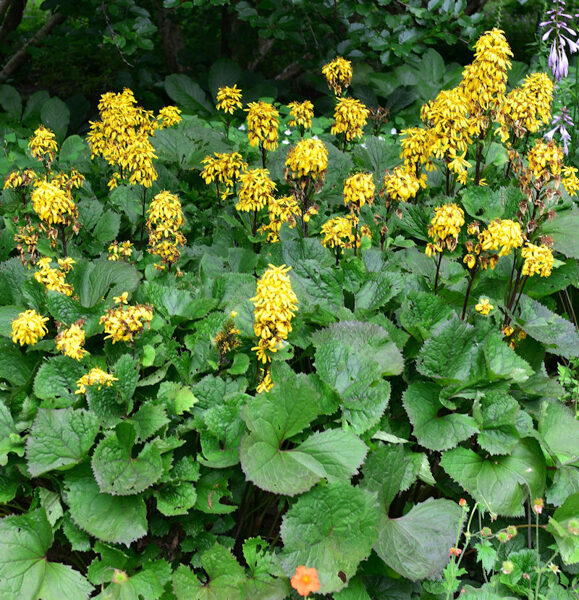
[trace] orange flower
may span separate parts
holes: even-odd
[[[306,597],[311,592],[317,592],[320,588],[320,584],[317,571],[315,568],[308,568],[302,565],[297,567],[295,575],[291,579],[291,586],[297,591],[299,595]]]

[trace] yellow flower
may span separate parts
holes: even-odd
[[[240,186],[238,194],[238,201],[236,205],[236,210],[244,212],[248,212],[261,209],[273,200],[273,194],[276,189],[276,185],[269,177],[269,171],[266,169],[251,169],[244,173],[240,177]]]
[[[489,299],[481,297],[479,300],[478,304],[475,305],[475,310],[481,314],[487,316],[495,307],[491,304]]]
[[[88,352],[84,349],[85,339],[85,332],[79,323],[75,323],[68,328],[59,332],[55,339],[57,349],[65,355],[77,360],[81,360]]]
[[[77,208],[71,196],[70,191],[63,189],[53,182],[50,182],[45,179],[40,179],[35,181],[34,186],[35,186],[31,196],[33,208],[41,220],[50,225],[59,224],[67,225],[75,221],[78,215]]]
[[[578,195],[577,194],[579,191],[579,179],[576,174],[579,170],[577,168],[570,166],[563,166],[562,169],[562,183],[565,189],[570,196]]]
[[[465,222],[463,210],[454,203],[449,203],[435,208],[435,213],[428,230],[429,236],[433,239],[435,243],[444,242],[448,238],[457,239],[461,229]]]
[[[312,102],[308,100],[301,102],[292,102],[288,104],[288,108],[290,108],[290,116],[292,117],[288,122],[288,126],[293,127],[299,127],[304,129],[310,129],[312,125],[312,121],[314,114],[314,108]]]
[[[375,193],[375,185],[372,173],[357,173],[345,179],[344,186],[344,200],[345,204],[349,209],[359,213],[364,204],[372,205]]]
[[[257,283],[257,295],[249,300],[255,305],[254,320],[254,331],[259,340],[257,345],[251,349],[257,352],[257,359],[265,363],[271,360],[270,353],[275,353],[281,348],[284,341],[292,330],[291,321],[297,309],[298,300],[292,289],[291,282],[287,274],[291,267],[284,265],[277,267],[270,264],[265,272]]]
[[[553,254],[550,248],[543,244],[538,246],[528,242],[521,250],[521,256],[525,259],[522,271],[522,275],[527,276],[531,276],[538,274],[542,277],[547,277],[551,274],[554,262]]]
[[[358,216],[351,214],[346,217],[339,216],[331,219],[322,225],[321,232],[323,235],[321,242],[324,247],[337,248],[343,249],[348,248],[360,247],[362,237],[372,237],[369,228],[364,225],[360,229],[356,237],[355,230],[359,223]]]
[[[325,77],[329,86],[334,92],[337,97],[341,94],[343,89],[347,88],[350,84],[353,73],[351,62],[339,56],[332,61],[322,67],[322,73]]]
[[[259,394],[270,391],[274,385],[269,370],[263,377],[256,389],[256,392]]]
[[[277,149],[279,132],[278,130],[279,122],[279,113],[272,104],[261,101],[248,104],[247,112],[248,134],[249,142],[251,146],[256,146],[261,145],[266,150],[273,150]]]
[[[214,152],[214,156],[206,156],[202,162],[205,165],[201,172],[201,176],[207,185],[215,181],[218,192],[223,200],[229,195],[236,182],[239,178],[241,173],[247,169],[247,164],[242,158],[241,154],[236,152],[230,153],[220,153]]]
[[[120,244],[115,240],[108,248],[108,261],[116,261],[128,259],[132,258],[133,250],[133,244],[129,241],[125,241]]]
[[[113,381],[118,381],[118,379],[99,368],[92,368],[89,372],[81,377],[77,382],[78,387],[74,394],[86,394],[86,387],[96,386],[100,390],[104,386],[111,387]]]
[[[286,177],[296,178],[309,177],[314,180],[324,178],[328,163],[328,153],[323,141],[316,139],[308,138],[300,141],[289,151],[285,162],[286,170]]]
[[[392,172],[386,172],[384,176],[383,183],[384,190],[389,198],[405,202],[416,196],[420,189],[426,187],[426,175],[423,174],[419,177],[415,176],[415,167],[410,167],[405,164],[395,167]]]
[[[537,180],[548,181],[553,177],[560,175],[562,168],[564,155],[562,149],[552,141],[546,143],[541,140],[536,140],[533,148],[527,153],[527,157],[530,169]]]
[[[21,172],[19,171],[14,171],[9,174],[5,179],[4,184],[4,189],[16,189],[16,188],[28,185],[33,182],[36,178],[36,174],[32,169],[27,169]]]
[[[344,134],[347,142],[350,142],[356,138],[362,137],[363,133],[363,128],[367,121],[369,111],[363,103],[356,99],[350,98],[342,98],[337,101],[334,113],[334,123],[331,129],[331,135]]]
[[[285,196],[278,199],[274,198],[268,203],[269,220],[269,224],[260,227],[259,231],[262,233],[268,232],[267,242],[279,242],[279,232],[283,223],[288,223],[289,228],[293,228],[297,225],[296,217],[301,216],[301,210],[294,196]]]
[[[423,164],[427,170],[433,170],[434,166],[430,159],[432,155],[432,149],[434,142],[434,135],[432,130],[428,128],[415,127],[405,129],[400,132],[400,140],[402,151],[400,156],[403,159],[408,172],[414,171],[416,175]]]
[[[58,148],[54,133],[50,130],[41,125],[35,131],[33,136],[30,140],[28,146],[31,152],[31,155],[38,160],[44,160],[46,159],[49,164],[53,161]]]
[[[126,298],[125,293],[121,296],[114,299],[117,304],[117,307],[107,310],[106,314],[101,317],[99,322],[104,325],[104,329],[106,334],[105,339],[112,339],[113,344],[120,341],[132,342],[135,336],[143,330],[145,325],[149,325],[152,320],[153,316],[152,306],[139,304],[133,305],[129,305],[125,304]]]
[[[45,336],[48,331],[45,324],[49,319],[40,315],[33,310],[27,310],[18,314],[18,317],[12,321],[12,341],[21,345],[34,345]]]
[[[507,42],[503,31],[495,28],[484,33],[477,41],[475,45],[476,52],[474,62],[464,68],[462,79],[459,87],[469,102],[469,108],[471,115],[481,115],[490,110],[495,110],[502,104],[506,90],[507,72],[511,67],[511,63],[509,59],[513,54]]]
[[[488,224],[486,229],[478,235],[483,250],[488,251],[495,251],[501,248],[498,256],[508,256],[513,248],[517,248],[523,245],[523,237],[521,227],[519,223],[508,219],[505,220],[497,219]]]
[[[242,91],[235,85],[231,87],[224,86],[218,89],[217,98],[217,109],[222,111],[231,115],[238,109],[242,109],[241,97],[242,99]]]
[[[65,259],[57,259],[61,269],[51,268],[52,258],[45,257],[38,260],[37,265],[39,269],[34,275],[35,280],[44,285],[47,290],[58,292],[70,297],[73,292],[73,286],[65,282],[66,275],[71,269],[75,261],[69,258]]]
[[[174,106],[167,106],[160,109],[159,113],[157,118],[159,122],[159,129],[172,126],[179,123],[182,119],[180,115],[181,111],[178,107]]]
[[[467,267],[472,270],[476,263],[476,259],[474,255],[470,253],[467,253],[463,259],[463,262],[467,264]]]

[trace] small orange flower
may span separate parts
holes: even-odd
[[[299,595],[306,597],[312,592],[317,592],[320,588],[320,584],[317,571],[315,568],[308,568],[302,565],[297,567],[295,575],[291,579],[291,586],[297,591]]]

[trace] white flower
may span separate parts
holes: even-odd
[[[284,132],[285,135],[287,136],[291,135],[292,132],[290,131],[292,130],[286,129]]]
[[[245,124],[242,123],[238,128],[238,130],[243,131],[247,130],[246,129],[246,128]]]
[[[286,139],[283,139],[281,143],[285,145],[291,144],[290,143],[290,141]]]
[[[393,135],[396,135],[397,133],[397,132],[396,128],[392,128],[390,133]]]

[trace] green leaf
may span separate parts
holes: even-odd
[[[454,413],[443,415],[439,414],[443,408],[439,400],[440,388],[432,383],[422,382],[417,382],[411,384],[404,393],[403,398],[404,407],[413,426],[413,434],[421,445],[432,450],[445,450],[453,447],[478,432],[476,421],[470,416],[459,413]]]
[[[477,562],[481,562],[483,567],[485,571],[489,572],[493,570],[496,562],[498,554],[492,544],[487,540],[482,540],[480,544],[475,544],[474,548],[476,549],[477,553]]]
[[[563,505],[559,507],[549,519],[547,530],[553,534],[563,561],[566,564],[574,564],[579,563],[579,536],[576,532],[577,526],[577,521],[579,521],[579,493],[575,493],[567,498]]]
[[[410,291],[405,297],[400,316],[400,322],[405,329],[414,337],[420,341],[424,341],[431,335],[431,331],[448,320],[454,313],[454,309],[442,298],[429,293],[416,291]]]
[[[31,377],[38,362],[38,355],[33,353],[25,355],[9,341],[10,346],[0,347],[0,378],[7,381],[11,384],[19,387],[25,385]],[[10,325],[7,329],[10,330]]]
[[[143,498],[139,496],[113,496],[100,492],[99,488],[89,471],[81,470],[70,474],[65,478],[66,489],[65,498],[70,508],[71,517],[78,527],[105,542],[128,545],[147,534],[146,508]]]
[[[104,258],[90,262],[79,259],[69,278],[79,296],[82,306],[91,307],[100,302],[102,298],[108,295],[109,297],[118,296],[126,291],[130,293],[138,287],[140,276],[133,265],[122,261],[112,262]]]
[[[519,442],[509,456],[500,456],[484,459],[471,450],[459,447],[445,452],[442,457],[441,464],[447,473],[487,510],[491,515],[520,516],[524,514],[522,503],[528,495],[534,498],[541,497],[545,486],[546,472],[545,460],[539,447],[535,440],[528,438]]]
[[[9,409],[0,399],[0,465],[5,466],[8,461],[8,455],[11,451],[21,457],[24,454],[23,441],[19,434]]]
[[[160,489],[155,491],[154,494],[157,500],[157,508],[161,514],[166,516],[185,515],[195,505],[197,498],[195,487],[191,482],[182,482],[180,483],[172,483],[164,484]]]
[[[378,325],[356,321],[341,321],[315,333],[312,337],[315,348],[315,363],[317,372],[324,381],[335,388],[342,397],[348,397],[380,380],[383,376],[396,375],[403,371],[403,358],[387,331]]]
[[[52,529],[43,509],[18,516],[11,516],[0,520],[0,594],[5,598],[24,600],[62,600],[62,598],[72,598],[80,600],[87,599],[93,588],[82,575],[68,566],[46,561],[46,554],[53,542]]]
[[[543,441],[546,445],[551,454],[555,455],[561,463],[570,462],[574,462],[579,460],[579,422],[574,416],[570,409],[558,401],[552,402],[544,402],[541,409],[538,429]]]
[[[363,469],[363,479],[360,486],[372,492],[377,492],[379,502],[384,511],[387,512],[391,503],[400,490],[403,479],[407,466],[407,462],[402,445],[380,445],[378,448],[370,453]]]
[[[246,597],[243,592],[245,577],[244,571],[228,549],[216,543],[212,548],[204,552],[201,557],[202,565],[208,576],[209,582],[204,586],[190,568],[184,565],[179,566],[173,575],[173,590],[178,600],[242,600]]]
[[[521,383],[527,380],[534,372],[530,365],[524,360],[512,349],[507,344],[499,333],[492,332],[484,339],[483,350],[487,366],[488,380],[492,381],[500,379],[509,379],[516,383]]]
[[[570,358],[579,357],[579,334],[573,324],[545,307],[540,303],[522,295],[520,303],[520,315],[515,317],[516,324],[531,337],[544,344],[548,352]]]
[[[131,416],[130,421],[134,426],[137,437],[140,441],[145,441],[154,435],[160,429],[169,423],[165,408],[154,404],[148,403],[141,406],[137,413]]]
[[[89,451],[100,428],[98,418],[91,413],[83,409],[44,409],[40,408],[37,414],[28,437],[26,447],[26,456],[29,474],[34,477],[55,469],[67,468],[82,461]]]
[[[354,488],[346,483],[335,483],[317,487],[300,497],[284,516],[281,527],[281,535],[284,545],[281,558],[286,573],[293,575],[298,565],[306,565],[317,569],[321,586],[319,593],[324,594],[339,591],[346,585],[338,575],[341,570],[348,580],[355,575],[359,563],[367,557],[375,540],[378,514],[374,495],[359,488]]]
[[[20,95],[14,87],[7,85],[0,85],[0,105],[7,114],[8,118],[16,122],[19,121],[22,111],[22,103]]]
[[[554,249],[568,257],[579,259],[579,242],[576,234],[579,227],[579,210],[575,205],[571,210],[567,210],[556,213],[556,217],[552,221],[548,221],[543,224],[541,229],[543,234],[553,237],[554,243]]]
[[[426,502],[417,504],[405,515],[396,519],[389,519],[385,513],[381,515],[378,531],[378,540],[374,546],[375,551],[387,565],[401,575],[413,581],[440,576],[444,567],[448,561],[448,549],[454,545],[462,522],[462,509],[455,503],[448,500],[429,498]]]
[[[231,87],[239,82],[241,77],[241,69],[235,62],[227,58],[218,58],[211,66],[209,73],[209,87],[213,96],[216,97],[219,88],[225,86]]]
[[[183,74],[171,74],[165,78],[164,86],[166,91],[170,98],[174,101],[185,111],[204,115],[208,113],[211,114],[215,112],[215,108],[208,100],[205,93],[200,86],[188,76]]]
[[[146,600],[157,600],[163,596],[165,589],[165,584],[171,579],[171,567],[166,561],[162,560],[152,562],[148,562],[134,575],[115,578],[112,578],[111,582],[97,598],[97,600],[135,600],[139,599]],[[112,577],[114,573],[113,568],[108,567]]]
[[[85,369],[79,362],[71,358],[64,356],[56,356],[49,359],[41,366],[36,375],[34,382],[34,392],[39,399],[46,400],[51,400],[60,399],[64,405],[70,405],[77,401],[78,397],[75,393],[77,386],[77,381],[84,375]]]
[[[350,424],[353,432],[359,435],[365,432],[376,425],[380,420],[385,411],[390,399],[391,388],[389,382],[385,381],[378,381],[377,383],[363,390],[356,390],[340,403],[344,419]]]
[[[114,365],[114,374],[118,380],[115,384],[115,388],[117,389],[125,403],[131,403],[140,375],[140,368],[139,361],[128,354],[124,354]]]
[[[117,433],[112,433],[103,439],[95,449],[92,459],[92,468],[97,482],[101,491],[114,495],[132,495],[140,493],[158,481],[163,472],[161,455],[157,446],[154,442],[147,443],[137,455],[133,456],[133,446],[134,440],[121,439]]]
[[[476,332],[474,327],[462,321],[456,314],[452,319],[444,323],[431,333],[434,334],[423,344],[417,359],[416,367],[420,374],[439,380],[444,385],[458,384],[465,384],[485,378],[481,353],[476,342]]]
[[[93,233],[96,239],[103,244],[106,244],[113,241],[117,237],[120,226],[120,216],[119,214],[109,210],[104,213],[97,223]]]
[[[40,112],[40,117],[43,124],[54,132],[58,141],[62,142],[66,135],[70,119],[70,112],[66,104],[61,99],[54,97],[46,101],[43,105]]]
[[[510,453],[516,445],[519,439],[519,435],[515,424],[517,415],[519,411],[519,403],[513,398],[504,392],[491,390],[486,392],[484,397],[480,400],[479,405],[475,405],[475,414],[481,430],[477,438],[478,444],[485,450],[493,455]],[[480,404],[480,409],[476,409]]]
[[[489,187],[473,186],[467,186],[462,193],[461,201],[467,213],[472,217],[485,223],[487,223],[502,216],[505,210],[503,194],[499,191],[490,189]]]
[[[557,469],[554,477],[553,484],[546,493],[546,498],[549,504],[559,506],[563,504],[567,497],[575,493],[579,492],[579,468],[572,466],[564,466]]]

